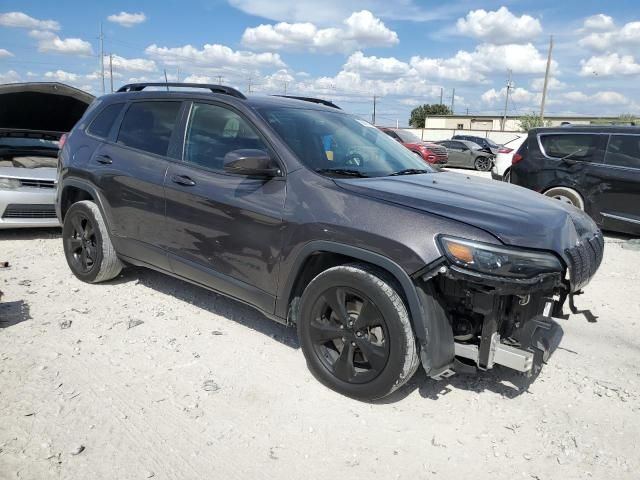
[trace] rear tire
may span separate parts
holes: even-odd
[[[65,215],[62,234],[64,250],[68,265],[76,277],[87,283],[98,283],[115,278],[121,271],[123,266],[116,254],[100,211],[96,204],[90,201],[80,201],[72,205]]]
[[[300,313],[297,324],[299,340],[309,369],[319,381],[328,387],[344,395],[361,400],[372,400],[385,397],[400,387],[412,377],[419,365],[419,358],[410,319],[404,301],[383,273],[363,264],[352,264],[331,268],[321,273],[310,282],[303,293],[300,303]]]
[[[511,171],[509,170],[507,170],[504,175],[503,178],[503,182],[507,183],[511,183]]]
[[[584,211],[584,201],[581,195],[576,191],[570,188],[566,187],[553,187],[545,192],[544,195],[548,197],[553,198],[560,201],[571,204],[577,208]]]

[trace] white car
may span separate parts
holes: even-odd
[[[527,133],[523,133],[523,134],[507,142],[501,147],[499,149],[494,161],[494,164],[491,172],[493,180],[502,180],[506,182],[510,182],[510,173],[509,171],[512,164],[512,160],[513,156],[524,142],[527,138]]]
[[[72,87],[58,83],[17,83],[0,85],[0,229],[31,227],[55,227],[59,225],[55,210],[57,163],[59,141],[64,132],[68,132],[80,118],[94,98],[92,95]]]

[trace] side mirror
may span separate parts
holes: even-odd
[[[227,153],[224,158],[224,171],[230,173],[243,175],[269,177],[279,176],[281,171],[276,162],[263,150],[251,149],[239,149]]]

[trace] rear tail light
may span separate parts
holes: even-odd
[[[517,153],[513,155],[512,161],[512,165],[514,165],[523,159],[523,156]]]
[[[66,142],[67,138],[67,134],[66,133],[62,135],[59,140],[59,147],[61,150]]]
[[[507,154],[512,152],[514,150],[512,149],[507,147],[503,147],[498,150],[498,153],[503,154]]]

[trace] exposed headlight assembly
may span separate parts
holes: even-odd
[[[439,238],[442,251],[453,264],[471,270],[492,275],[519,278],[531,278],[541,274],[548,273],[561,272],[563,267],[559,259],[554,254],[509,247],[499,246],[468,240],[444,236]]]
[[[0,189],[13,189],[20,188],[21,184],[20,180],[11,178],[4,178],[0,177]]]

